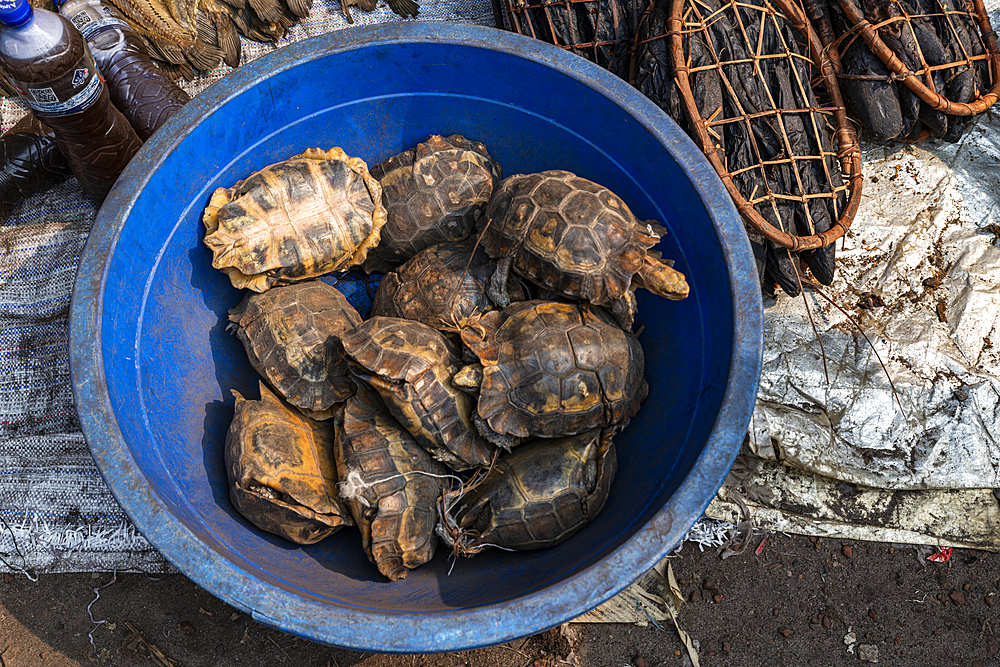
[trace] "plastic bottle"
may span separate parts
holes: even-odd
[[[54,134],[42,125],[33,114],[29,113],[0,137],[0,212],[5,212],[19,200],[60,181],[71,173],[68,162],[56,145]]]
[[[100,70],[106,81],[112,101],[130,122],[141,140],[145,140],[190,99],[189,95],[152,63],[144,43],[115,8],[103,4],[97,0],[55,0],[60,14],[69,19],[85,38]]]
[[[31,7],[26,0],[0,0],[0,69],[41,122],[54,132],[56,142],[84,190],[98,203],[102,202],[122,171],[141,146],[141,141],[124,116],[112,104],[106,87],[83,37],[67,19],[55,13]]]

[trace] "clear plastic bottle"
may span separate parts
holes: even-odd
[[[0,213],[5,213],[16,202],[62,180],[70,174],[68,162],[56,145],[53,133],[42,125],[33,114],[29,113],[0,137]]]
[[[112,102],[127,118],[143,142],[190,99],[189,95],[152,63],[143,40],[128,24],[117,10],[96,0],[56,0],[56,5],[62,15],[69,19],[84,37],[108,86]]]
[[[31,7],[26,0],[0,0],[0,69],[41,122],[54,132],[57,144],[83,188],[95,201],[102,202],[122,171],[141,146],[141,141],[124,116],[111,103],[107,88],[82,35],[67,19],[55,13]]]

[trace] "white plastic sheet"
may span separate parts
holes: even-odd
[[[806,297],[765,299],[764,365],[749,445],[756,456],[829,477],[883,489],[973,488],[1000,487],[1000,241],[1000,118],[988,113],[976,119],[959,144],[863,145],[864,197],[854,225],[838,249],[836,283],[819,294],[806,290]]]
[[[734,525],[749,518],[755,528],[846,538],[1000,550],[1000,502],[994,492],[1000,485],[1000,121],[997,109],[976,118],[958,144],[931,141],[916,145],[863,143],[864,196],[852,229],[839,245],[835,284],[793,300],[782,293],[764,300],[764,369],[743,461],[763,460],[752,472],[720,490],[705,516]],[[986,2],[994,26],[1000,21],[1000,1]],[[701,521],[688,537],[699,542],[699,537]],[[748,494],[748,489],[765,489],[770,493]]]

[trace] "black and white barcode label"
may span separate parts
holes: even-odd
[[[107,29],[114,28],[128,28],[128,24],[106,11],[102,12],[96,7],[87,5],[68,18],[82,35],[89,41],[97,34]]]
[[[10,81],[27,104],[36,114],[46,116],[61,116],[77,113],[85,109],[95,102],[100,94],[103,82],[91,53],[87,51],[75,67],[56,79],[45,82],[24,82],[11,78]]]

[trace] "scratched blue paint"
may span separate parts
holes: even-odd
[[[651,102],[603,69],[548,45],[491,29],[453,24],[409,22],[344,30],[294,44],[244,66],[199,95],[154,136],[133,160],[100,211],[82,258],[71,309],[71,370],[82,428],[106,482],[137,527],[162,554],[197,584],[262,622],[319,642],[365,650],[414,652],[468,649],[533,634],[567,621],[614,596],[677,544],[722,483],[744,436],[757,389],[761,360],[761,303],[752,257],[737,214],[714,172],[687,137]],[[516,554],[495,551],[451,564],[445,551],[398,583],[387,583],[364,557],[356,531],[344,530],[320,544],[301,548],[256,530],[229,505],[222,449],[233,405],[232,389],[256,398],[257,380],[238,341],[225,330],[225,314],[243,296],[210,264],[199,217],[212,191],[311,146],[337,146],[374,164],[434,134],[458,133],[484,142],[507,174],[553,168],[569,169],[612,188],[644,219],[656,219],[669,230],[658,248],[688,276],[693,288],[689,299],[676,303],[641,294],[639,316],[651,397],[619,439],[619,476],[603,514],[569,541],[549,550]]]

